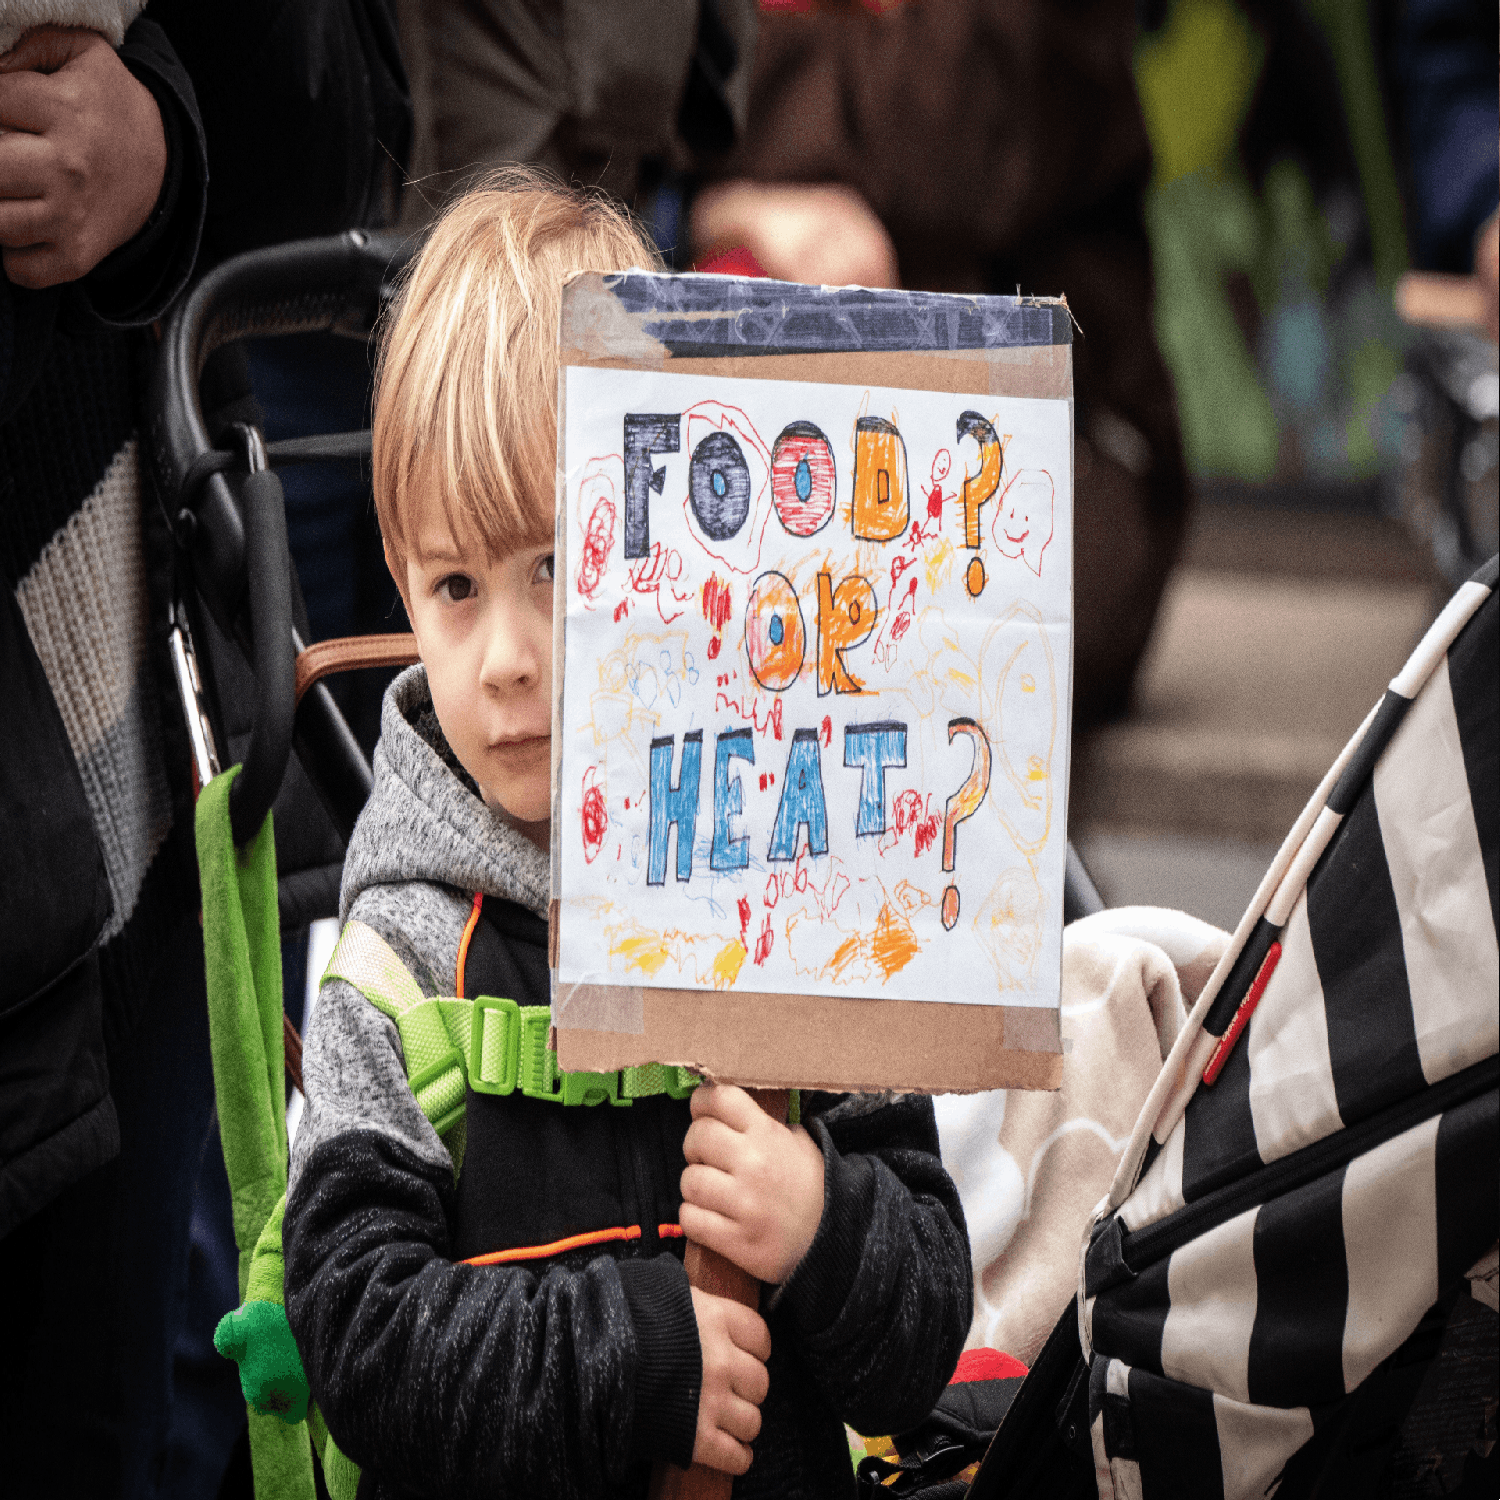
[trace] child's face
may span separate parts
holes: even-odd
[[[426,667],[436,715],[450,746],[490,806],[503,811],[533,837],[541,837],[550,814],[553,559],[551,541],[525,547],[497,559],[462,548],[454,540],[438,506],[429,504],[416,519],[403,581],[408,613]]]

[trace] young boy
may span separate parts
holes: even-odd
[[[654,1461],[700,1462],[739,1476],[737,1496],[853,1495],[843,1420],[868,1433],[898,1432],[926,1416],[956,1362],[971,1312],[970,1256],[957,1192],[941,1166],[931,1101],[804,1094],[800,1127],[775,1122],[741,1089],[702,1085],[685,1101],[658,1094],[625,1107],[567,1107],[523,1096],[468,1091],[461,1172],[412,1096],[395,1026],[346,981],[331,979],[323,987],[303,1053],[307,1109],[296,1139],[285,1225],[287,1311],[315,1397],[340,1448],[365,1469],[361,1496],[643,1496]],[[603,204],[515,173],[460,200],[439,222],[411,272],[381,357],[374,425],[375,496],[391,568],[406,603],[423,661],[396,680],[386,698],[372,794],[348,849],[340,908],[384,937],[426,995],[491,995],[546,1005],[553,568],[558,313],[562,284],[571,273],[655,263],[627,220]],[[771,1285],[764,1315],[689,1287],[680,1256],[685,1235],[717,1249]]]

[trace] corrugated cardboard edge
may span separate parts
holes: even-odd
[[[802,1087],[866,1091],[969,1092],[1006,1087],[1051,1090],[1061,1085],[1060,1010],[1050,1007],[960,1005],[923,1001],[645,988],[642,992],[644,1027],[640,1033],[558,1028],[558,1061],[563,1069],[607,1072],[652,1061],[687,1066],[706,1075],[756,1087]],[[733,1025],[726,1025],[726,1001],[732,1008]]]
[[[795,1087],[868,1092],[967,1093],[999,1088],[1056,1090],[1063,1073],[1058,1007],[957,1005],[929,1001],[641,988],[642,1028],[628,1032],[554,1026],[552,1036],[562,1069],[604,1072],[652,1062],[679,1065],[748,1087]],[[571,279],[561,307],[555,570],[560,579],[568,569],[565,452],[567,368],[577,366],[933,391],[964,395],[1073,399],[1072,346],[1059,344],[968,350],[913,350],[902,354],[841,352],[676,358],[623,309],[595,272]],[[552,869],[559,868],[563,671],[553,672]],[[555,986],[561,913],[556,889],[549,910],[549,959]],[[565,663],[565,612],[554,616],[554,662]]]

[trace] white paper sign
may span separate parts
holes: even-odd
[[[1071,672],[1072,462],[1069,402],[572,367],[565,370],[565,648],[555,896],[560,900],[559,984],[634,985],[1052,1006],[1059,996]]]

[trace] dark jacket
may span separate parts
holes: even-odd
[[[0,1011],[0,1236],[119,1148],[104,1042],[133,1030],[153,992],[153,968],[167,927],[195,919],[198,906],[187,748],[166,654],[165,606],[173,575],[172,551],[136,447],[153,341],[143,329],[164,314],[202,263],[271,242],[379,221],[406,146],[410,117],[391,8],[380,0],[267,1],[232,6],[153,0],[150,15],[129,28],[119,54],[159,103],[169,164],[156,208],[142,232],[75,284],[43,291],[16,289],[0,276],[0,562],[10,597],[0,609],[0,687],[8,707],[0,738]]]
[[[142,500],[134,441],[144,348],[131,330],[161,315],[185,284],[194,262],[204,212],[207,166],[193,88],[159,27],[142,19],[131,25],[119,54],[159,103],[169,162],[156,208],[142,231],[77,283],[40,291],[16,288],[0,275],[0,616],[0,846],[6,853],[0,880],[0,1237],[119,1149],[104,1049],[106,1025],[129,1027],[165,923],[192,910],[191,844],[171,841],[172,804],[160,731],[149,601],[165,568],[140,527]]]
[[[341,1449],[366,1468],[374,1495],[644,1495],[652,1461],[691,1458],[701,1373],[696,1324],[676,1236],[688,1104],[660,1097],[617,1107],[568,1108],[522,1097],[469,1096],[463,1168],[455,1184],[451,1158],[410,1095],[394,1026],[345,981],[325,983],[308,1029],[304,1065],[308,1107],[297,1136],[285,1226],[287,1309],[313,1392]],[[968,1330],[972,1277],[959,1197],[941,1165],[930,1100],[804,1095],[803,1117],[824,1155],[827,1198],[821,1225],[806,1258],[768,1303],[771,1389],[751,1471],[735,1487],[740,1497],[853,1494],[844,1423],[882,1434],[915,1425],[942,1392]],[[464,984],[535,1004],[545,1001],[546,859],[487,810],[454,767],[429,706],[424,671],[414,667],[388,693],[373,794],[346,860],[343,912],[380,930],[427,994],[453,994],[459,946],[477,889],[488,912],[469,948]],[[615,1227],[640,1228],[640,1238],[488,1266],[454,1264],[463,1258]]]

